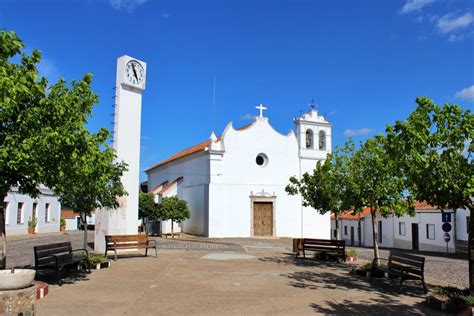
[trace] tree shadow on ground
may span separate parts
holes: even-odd
[[[361,293],[372,294],[376,293],[382,298],[400,297],[407,295],[414,297],[423,298],[425,295],[420,281],[405,281],[401,292],[399,291],[398,280],[394,279],[392,284],[388,278],[373,278],[371,282],[369,278],[349,273],[354,265],[341,262],[322,261],[311,259],[296,258],[291,253],[283,257],[279,256],[259,258],[260,261],[269,262],[273,262],[279,264],[293,265],[299,267],[308,268],[307,271],[297,271],[281,275],[288,278],[291,281],[287,284],[294,287],[315,290],[319,289],[342,290],[355,290]]]
[[[351,315],[360,314],[367,315],[372,314],[395,315],[426,315],[441,314],[427,307],[427,306],[420,302],[412,304],[406,304],[398,300],[387,298],[377,298],[375,299],[364,299],[356,302],[346,299],[341,302],[337,302],[330,300],[325,301],[323,306],[312,302],[309,306],[317,313],[334,315],[335,314],[344,314]]]
[[[74,284],[81,281],[89,281],[89,276],[88,278],[89,273],[82,270],[75,269],[74,267],[70,269],[66,269],[61,271],[61,282],[64,286],[64,284]],[[35,280],[41,281],[51,285],[52,284],[59,285],[57,278],[56,270],[41,270],[36,272]]]

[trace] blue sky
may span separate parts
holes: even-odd
[[[472,1],[451,0],[279,1],[262,0],[194,1],[113,0],[53,1],[0,0],[0,28],[16,31],[28,47],[42,50],[44,58],[40,67],[41,73],[54,81],[61,76],[70,81],[90,72],[94,74],[93,89],[101,97],[89,125],[92,131],[102,127],[111,128],[116,59],[126,54],[148,62],[147,88],[143,95],[141,157],[142,170],[180,150],[208,138],[212,130],[213,77],[216,76],[216,108],[215,131],[219,135],[230,120],[236,127],[249,123],[249,115],[257,115],[256,105],[263,102],[268,108],[266,113],[275,129],[285,133],[293,126],[292,118],[309,109],[307,105],[314,97],[321,113],[326,114],[333,125],[333,141],[335,145],[343,144],[351,134],[357,142],[384,130],[385,125],[406,117],[414,107],[415,97],[427,95],[439,103],[452,102],[471,109],[474,102],[474,7]]]

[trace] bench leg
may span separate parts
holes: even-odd
[[[62,282],[60,272],[59,266],[57,269],[57,277],[58,285],[61,286],[62,286]]]
[[[159,257],[157,255],[157,247],[155,244],[155,258]]]
[[[424,291],[425,295],[427,292],[427,288],[425,282],[423,277],[422,280],[421,279]]]
[[[114,261],[117,261],[117,250],[118,249],[114,248]]]
[[[145,248],[145,257],[147,257],[148,248]]]

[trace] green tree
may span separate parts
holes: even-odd
[[[155,203],[154,194],[150,193],[148,193],[140,192],[139,197],[139,218],[141,218],[146,231],[145,219],[158,219],[159,215],[159,211],[158,204]]]
[[[359,213],[366,207],[370,208],[371,217],[374,257],[379,259],[378,242],[378,234],[376,222],[377,213],[384,217],[391,215],[402,216],[406,214],[414,215],[415,209],[413,204],[413,200],[410,196],[406,196],[406,181],[397,165],[389,153],[386,148],[386,138],[381,135],[377,135],[373,138],[367,139],[353,155],[350,160],[350,181],[351,185],[350,189],[349,198],[350,209],[355,213]]]
[[[74,210],[79,213],[82,222],[84,226],[84,248],[87,249],[87,216],[90,216],[95,209],[99,208],[114,209],[119,206],[119,197],[127,195],[121,182],[121,178],[123,174],[127,169],[126,163],[120,162],[116,162],[116,157],[115,150],[108,145],[108,141],[110,134],[108,130],[102,128],[97,134],[90,134],[85,127],[81,132],[82,135],[76,139],[82,142],[77,144],[77,150],[72,153],[71,159],[67,165],[63,167],[64,172],[55,185],[55,193],[59,195],[60,201]]]
[[[185,220],[190,218],[190,213],[188,208],[187,201],[179,199],[176,195],[171,197],[167,197],[163,198],[161,202],[158,205],[158,218],[163,221],[171,220],[172,234],[172,238],[174,238],[174,222],[181,222]]]
[[[423,201],[441,210],[466,208],[470,210],[470,219],[474,218],[474,207],[473,203],[474,187],[474,167],[472,163],[472,159],[474,132],[474,116],[470,110],[465,110],[454,104],[446,104],[442,107],[435,104],[428,97],[416,98],[417,107],[405,121],[398,121],[392,126],[387,126],[387,134],[392,154],[397,160],[406,175],[408,183],[408,188],[416,200]],[[471,220],[469,230],[469,261],[470,289],[474,295],[474,220]]]
[[[337,148],[334,152],[328,155],[327,159],[323,162],[318,161],[312,174],[304,173],[300,179],[293,177],[290,178],[290,183],[285,189],[289,195],[301,194],[303,206],[307,207],[309,206],[315,209],[318,213],[323,214],[331,212],[335,215],[336,227],[336,238],[339,239],[338,215],[343,212],[349,209],[349,205],[348,194],[351,183],[350,184],[349,170],[348,166],[350,154],[355,150],[352,142],[348,142],[341,149]]]
[[[78,144],[84,144],[80,137],[85,137],[84,126],[97,99],[90,89],[91,75],[87,75],[80,81],[72,83],[72,88],[67,88],[63,79],[49,88],[47,79],[39,76],[37,67],[41,59],[41,53],[35,50],[29,55],[24,52],[24,45],[14,32],[0,31],[0,38],[0,196],[3,201],[12,186],[18,186],[20,192],[36,197],[39,193],[38,188],[41,183],[54,190],[59,178],[65,175],[64,168],[72,158],[77,149]],[[0,270],[6,266],[5,210],[0,202]]]

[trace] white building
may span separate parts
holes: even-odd
[[[376,222],[378,233],[378,242],[380,247],[425,251],[454,253],[456,250],[456,239],[465,238],[467,244],[466,218],[463,214],[462,210],[458,210],[455,215],[452,210],[448,210],[444,211],[450,218],[451,231],[448,233],[450,238],[449,242],[445,242],[445,232],[442,228],[443,224],[442,211],[423,203],[416,203],[416,216],[401,216],[403,217],[390,216],[386,218],[377,215]],[[339,228],[340,238],[346,241],[346,245],[373,247],[372,227],[370,211],[367,207],[362,213],[355,215],[348,213],[340,215],[337,224]],[[336,238],[336,222],[333,215],[331,218],[332,239]]]
[[[28,234],[28,220],[34,217],[37,219],[36,233],[60,232],[60,219],[61,205],[58,199],[51,190],[41,185],[40,190],[41,193],[38,198],[32,198],[28,195],[18,193],[18,188],[14,187],[11,189],[3,203],[4,203],[6,232],[7,235],[15,235]]]
[[[458,209],[456,212],[456,220],[455,218],[456,224],[456,252],[468,253],[468,237],[470,217],[470,211],[467,209]]]
[[[330,214],[320,215],[313,209],[301,206],[301,196],[290,196],[284,191],[291,176],[299,176],[306,172],[312,172],[317,161],[324,160],[331,149],[331,124],[313,108],[307,113],[295,119],[296,133],[291,129],[287,135],[278,133],[270,124],[268,118],[263,116],[264,107],[259,105],[260,115],[249,125],[236,129],[229,122],[221,136],[217,137],[212,133],[210,139],[180,152],[146,170],[149,188],[153,191],[160,191],[167,187],[168,194],[175,194],[188,201],[191,217],[182,223],[182,230],[187,233],[212,237],[243,237],[262,236],[330,238]]]

